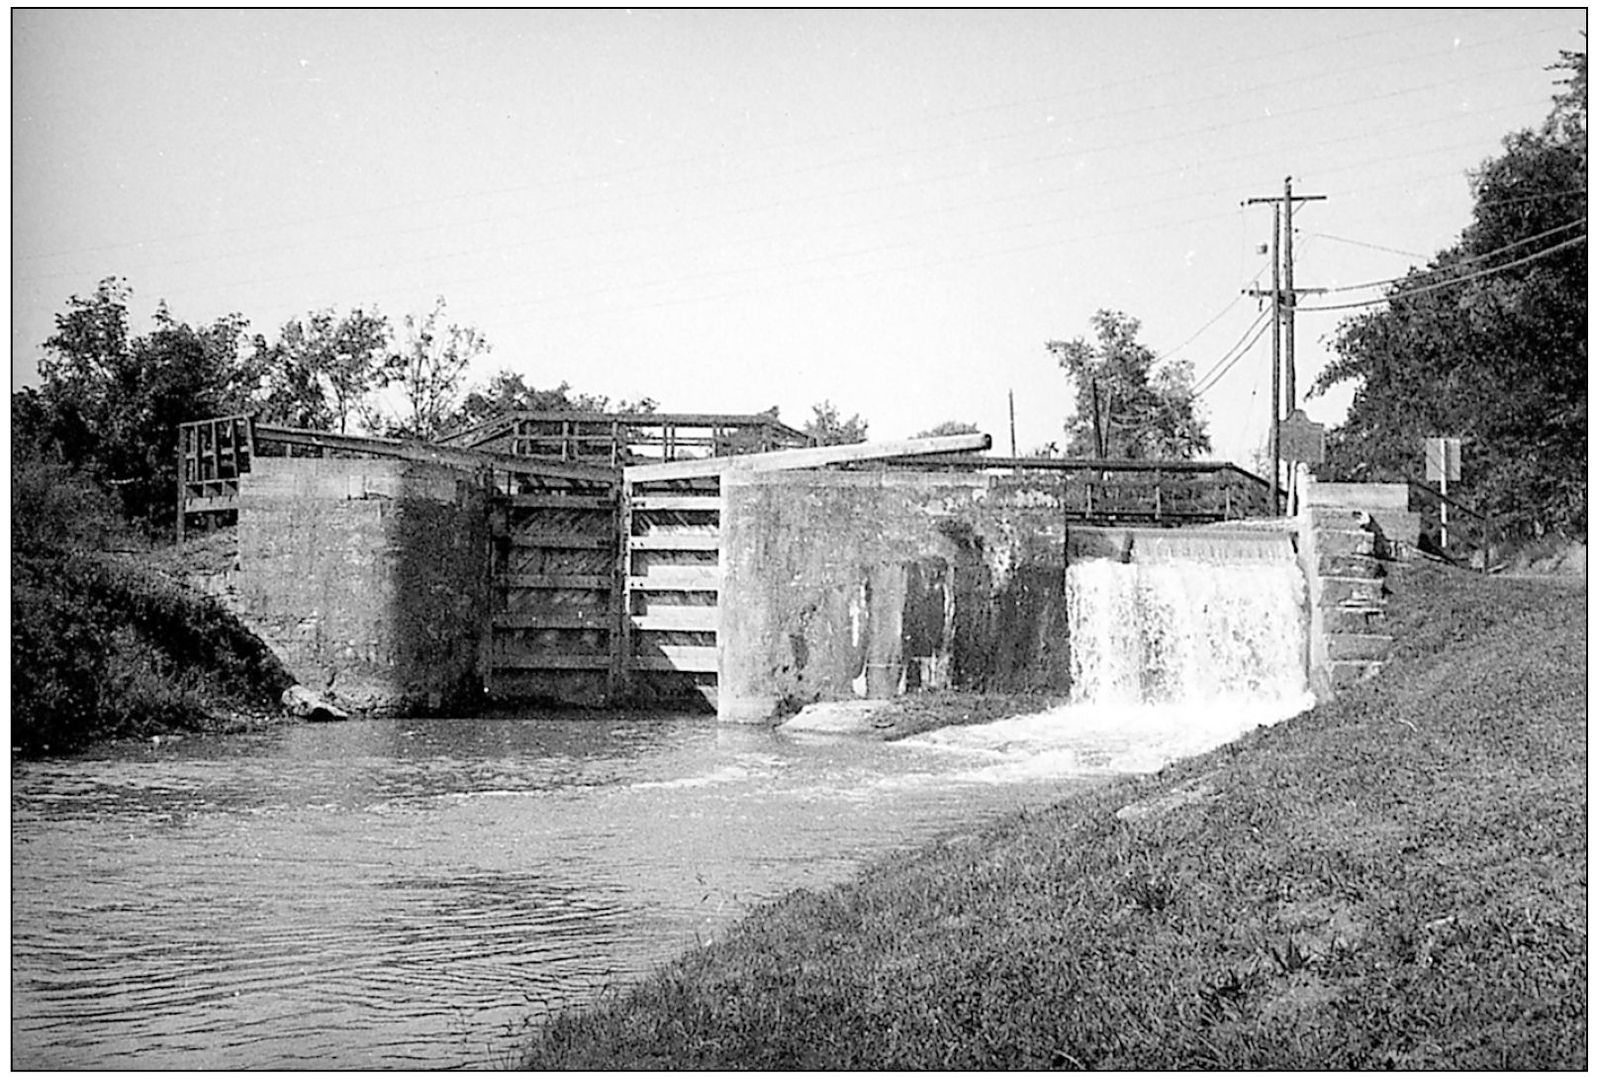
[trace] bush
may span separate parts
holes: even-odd
[[[12,541],[14,553],[31,556],[63,555],[73,551],[105,550],[114,547],[125,548],[133,544],[134,538],[118,512],[115,498],[86,473],[62,464],[36,459],[21,458],[12,460]]]
[[[199,729],[212,725],[219,712],[275,708],[278,695],[293,681],[263,643],[216,602],[105,548],[137,546],[136,539],[116,516],[112,499],[87,476],[68,468],[35,460],[13,465],[12,739],[16,748],[28,753],[72,749],[102,738]]]

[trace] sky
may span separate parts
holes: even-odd
[[[267,338],[309,311],[374,307],[396,324],[446,298],[448,320],[478,328],[493,347],[470,371],[473,383],[510,369],[534,385],[657,402],[664,411],[763,412],[800,427],[823,399],[868,421],[871,440],[909,437],[948,419],[974,423],[1008,453],[1012,393],[1016,448],[1023,453],[1060,436],[1075,394],[1044,342],[1090,335],[1093,312],[1109,308],[1141,320],[1140,340],[1166,359],[1191,363],[1217,459],[1256,463],[1268,432],[1269,341],[1252,288],[1269,288],[1271,206],[1245,199],[1314,194],[1293,215],[1296,286],[1344,290],[1300,298],[1302,307],[1376,299],[1380,289],[1349,287],[1400,276],[1455,241],[1471,215],[1468,177],[1512,131],[1538,126],[1550,108],[1559,49],[1583,49],[1584,9],[1410,10],[478,10],[12,10],[12,386],[37,384],[37,360],[57,313],[109,275],[127,279],[136,332],[163,301],[177,319],[198,325],[237,311]],[[1342,311],[1299,312],[1296,331],[1299,396],[1323,366]],[[1300,403],[1316,422],[1339,423],[1352,393],[1348,385]]]

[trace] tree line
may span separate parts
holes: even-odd
[[[123,278],[107,277],[87,297],[72,295],[43,345],[38,364],[41,385],[12,393],[13,455],[18,467],[47,463],[114,493],[123,516],[155,533],[173,525],[177,425],[204,417],[249,413],[268,424],[427,441],[509,410],[653,413],[659,404],[649,396],[630,400],[576,391],[567,381],[540,389],[519,373],[504,368],[477,385],[467,385],[467,372],[493,349],[481,330],[449,320],[442,296],[426,315],[405,315],[396,326],[374,307],[357,306],[342,314],[329,307],[286,322],[273,340],[249,331],[249,319],[235,312],[198,326],[179,320],[163,301],[157,305],[149,332],[135,335],[129,326],[132,290]],[[829,399],[817,404],[802,430],[817,444],[864,441],[869,424],[857,414],[845,418]]]
[[[1385,288],[1384,303],[1343,319],[1332,342],[1336,357],[1314,382],[1312,394],[1349,381],[1357,386],[1346,421],[1329,434],[1324,477],[1355,482],[1423,479],[1421,445],[1427,436],[1455,436],[1463,440],[1461,497],[1494,517],[1507,532],[1524,537],[1555,533],[1584,536],[1586,528],[1587,392],[1587,147],[1586,52],[1563,51],[1551,70],[1561,73],[1550,113],[1538,129],[1513,132],[1503,140],[1503,152],[1471,173],[1472,219],[1457,241]]]

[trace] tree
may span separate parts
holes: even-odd
[[[972,423],[953,420],[947,420],[912,436],[916,438],[926,438],[971,433],[980,433],[979,427]]]
[[[649,414],[657,411],[658,403],[651,398],[643,397],[634,402],[625,400],[617,402],[613,408],[608,397],[577,392],[564,380],[555,389],[539,390],[528,384],[522,374],[503,369],[494,374],[487,382],[469,391],[451,417],[446,429],[455,430],[470,426],[502,413],[512,411],[558,412],[581,411]]]
[[[492,349],[478,329],[453,324],[442,325],[446,303],[441,295],[429,314],[419,319],[412,315],[404,316],[405,342],[401,352],[394,356],[385,370],[385,377],[402,389],[408,413],[396,422],[388,424],[386,434],[428,441],[442,434],[449,420],[467,370],[474,361]]]
[[[90,298],[71,297],[66,311],[56,316],[56,331],[45,343],[39,366],[42,382],[39,393],[13,396],[13,417],[21,420],[27,448],[79,469],[118,492],[128,518],[164,526],[176,516],[173,492],[177,425],[193,417],[248,411],[260,379],[260,367],[240,347],[247,322],[240,314],[227,315],[199,328],[177,321],[163,302],[158,306],[150,334],[129,336],[127,310],[130,291],[118,278],[106,278]]]
[[[330,430],[337,420],[328,402],[328,394],[316,372],[286,347],[281,339],[269,345],[263,335],[256,334],[251,342],[262,374],[262,384],[257,403],[258,416],[265,422],[312,430]]]
[[[356,308],[340,319],[331,308],[311,313],[304,319],[295,318],[282,327],[275,363],[269,371],[268,401],[275,401],[280,411],[302,415],[309,421],[324,421],[341,432],[347,431],[349,416],[357,412],[360,401],[371,391],[385,384],[388,377],[390,327],[385,315]],[[314,383],[317,392],[308,389]]]
[[[1211,449],[1205,423],[1197,416],[1190,364],[1183,362],[1158,363],[1153,352],[1135,340],[1141,322],[1122,313],[1100,309],[1091,319],[1097,343],[1081,339],[1046,342],[1045,346],[1076,385],[1076,414],[1065,423],[1066,456],[1144,459],[1190,459]]]
[[[801,429],[808,435],[813,445],[821,446],[865,442],[867,437],[868,422],[857,414],[852,415],[848,420],[843,420],[837,408],[829,399],[812,406],[813,416]]]
[[[1344,319],[1333,338],[1335,357],[1315,382],[1312,393],[1349,380],[1357,383],[1347,419],[1329,434],[1324,475],[1345,480],[1397,480],[1417,477],[1425,436],[1459,436],[1464,442],[1464,488],[1469,498],[1511,532],[1533,536],[1551,529],[1583,535],[1586,524],[1586,436],[1585,55],[1565,53],[1558,67],[1572,72],[1541,130],[1514,132],[1504,139],[1504,152],[1470,174],[1474,211],[1458,242],[1387,288],[1384,304]]]
[[[129,336],[127,306],[131,291],[123,279],[109,276],[99,282],[92,297],[70,296],[66,311],[55,315],[56,332],[43,344],[44,352],[37,363],[42,385],[36,405],[44,414],[37,436],[64,460],[86,464],[94,460],[104,439],[106,419],[115,382],[127,363]]]

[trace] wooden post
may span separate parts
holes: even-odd
[[[617,541],[617,556],[615,560],[615,579],[612,592],[611,631],[609,635],[611,658],[608,695],[612,704],[631,695],[632,608],[631,569],[632,485],[618,479],[614,491],[616,508],[614,529]]]
[[[185,469],[186,458],[185,445],[185,427],[180,424],[178,430],[177,457],[177,497],[176,542],[181,544],[185,537],[185,512],[187,491]]]
[[[1443,472],[1440,481],[1440,489],[1442,496],[1442,500],[1440,504],[1440,526],[1441,552],[1445,555],[1448,545],[1448,528],[1449,520],[1447,495],[1448,497],[1448,488],[1447,469],[1444,462]]]
[[[1011,457],[1018,457],[1016,438],[1016,432],[1013,389],[1011,388],[1008,395],[1009,411],[1009,422],[1011,445]]]

